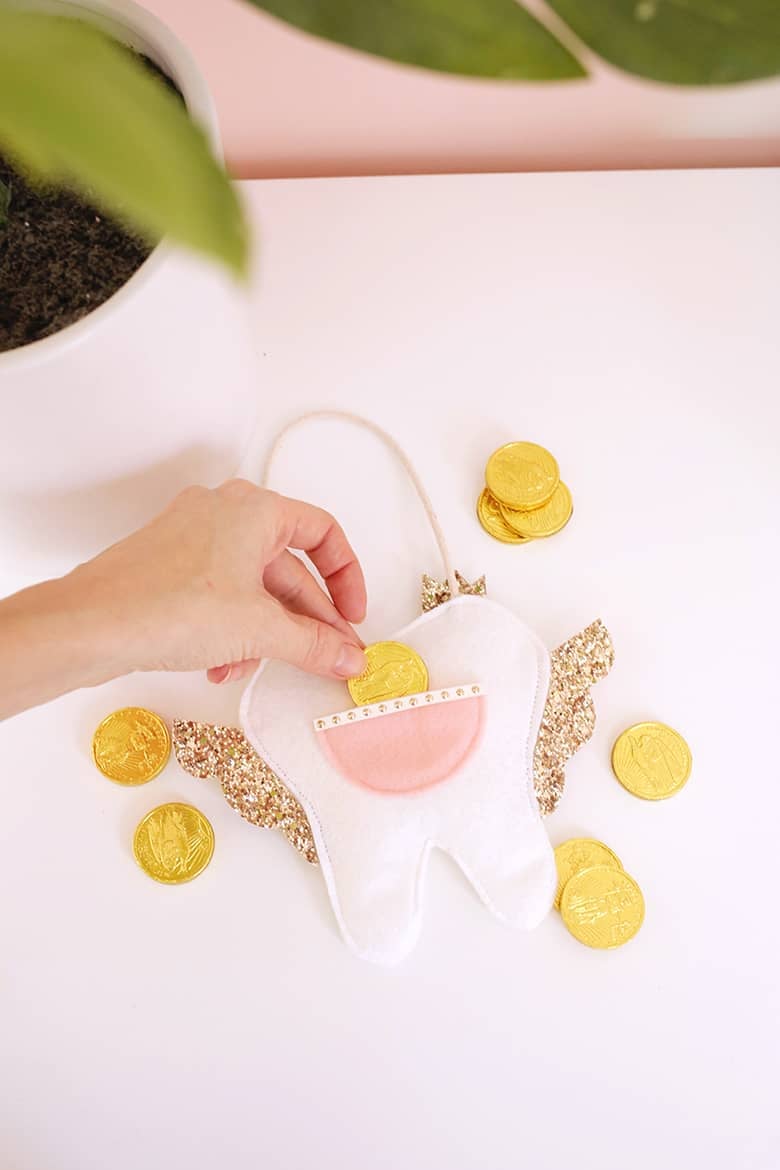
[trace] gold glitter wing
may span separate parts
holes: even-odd
[[[423,574],[421,596],[423,613],[427,612],[446,602],[451,599],[451,592],[447,580],[441,581],[427,574]],[[465,594],[482,596],[486,595],[486,584],[484,575],[470,583],[455,569],[455,575],[460,594]]]
[[[551,653],[551,673],[550,684],[534,755],[534,786],[541,813],[544,817],[553,811],[562,796],[565,780],[564,767],[569,758],[591,738],[595,725],[595,709],[589,692],[592,685],[609,673],[614,661],[614,650],[610,635],[601,621],[596,620],[582,632],[569,639]],[[427,574],[422,575],[422,610],[426,612],[451,599],[451,593],[447,581],[441,581]],[[459,592],[483,596],[487,594],[484,574],[471,585],[456,571]]]
[[[251,746],[240,729],[191,721],[173,720],[172,741],[177,760],[186,771],[202,779],[214,778],[219,781],[228,804],[253,825],[279,829],[295,848],[312,864],[317,864],[316,850],[310,827],[304,811],[300,804]]]
[[[550,684],[534,755],[534,786],[541,813],[544,817],[555,809],[563,793],[565,778],[564,767],[568,759],[591,738],[595,725],[595,711],[589,687],[609,673],[614,661],[614,648],[608,631],[600,620],[596,620],[583,631],[569,639],[551,653],[551,673]]]

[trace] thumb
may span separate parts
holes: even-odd
[[[292,613],[276,602],[263,629],[263,655],[290,663],[309,673],[346,679],[358,676],[365,669],[366,661],[363,651],[344,635],[341,631],[326,623],[307,616]]]

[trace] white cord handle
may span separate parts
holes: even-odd
[[[372,432],[383,441],[397,457],[409,475],[420,499],[432,528],[439,549],[452,598],[458,596],[459,590],[445,536],[430,499],[414,466],[399,444],[384,430],[376,424],[358,415],[346,411],[330,410],[323,410],[306,413],[285,426],[277,435],[266,459],[261,486],[268,487],[272,464],[286,436],[293,430],[310,421],[323,420],[341,420],[360,426]]]

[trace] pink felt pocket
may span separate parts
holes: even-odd
[[[388,713],[378,717],[328,728],[318,733],[326,755],[347,779],[368,788],[385,793],[405,793],[426,788],[446,780],[464,763],[478,742],[484,717],[483,696],[479,695],[460,700]]]

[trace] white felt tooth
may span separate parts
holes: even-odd
[[[419,935],[418,874],[426,852],[423,840],[415,834],[401,833],[391,839],[369,831],[366,836],[343,845],[326,876],[334,909],[344,936],[353,951],[362,957],[382,964],[397,963],[411,951]]]
[[[438,844],[454,858],[485,904],[498,918],[510,925],[528,930],[537,925],[550,910],[557,882],[554,854],[536,809],[532,808],[520,782],[516,795],[502,793],[503,799],[492,799],[484,792],[482,803],[460,809],[458,819],[449,818],[443,823]]]
[[[482,734],[467,757],[444,781],[401,793],[383,792],[370,783],[377,775],[348,777],[323,747],[323,736],[311,725],[322,712],[340,710],[344,704],[344,688],[335,681],[304,675],[283,663],[262,664],[242,699],[242,726],[253,747],[305,808],[315,839],[317,853],[341,929],[354,952],[378,962],[396,962],[411,949],[418,934],[426,861],[431,844],[452,853],[494,914],[514,925],[528,928],[540,921],[551,904],[555,879],[553,856],[531,791],[532,756],[549,682],[549,654],[536,637],[513,614],[486,598],[461,596],[423,616],[394,636],[412,646],[428,665],[432,687],[453,686],[472,677],[484,685]]]

